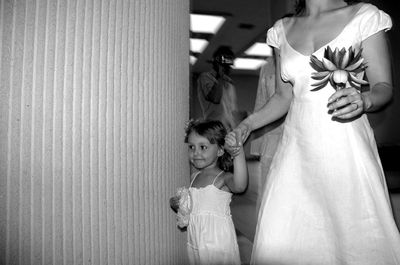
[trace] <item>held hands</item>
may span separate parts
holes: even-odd
[[[243,123],[242,123],[232,131],[226,135],[225,140],[225,149],[232,157],[236,157],[240,152],[244,142],[245,142],[249,135],[251,131],[248,125]]]
[[[235,157],[240,153],[242,145],[239,138],[235,131],[231,131],[231,132],[227,134],[225,138],[225,142],[224,149],[233,157]]]
[[[249,125],[245,123],[241,122],[234,130],[234,131],[236,135],[237,140],[238,138],[238,143],[241,147],[245,141],[246,141],[249,136],[251,132],[251,129]]]
[[[360,115],[364,112],[364,99],[362,95],[358,90],[353,87],[348,87],[336,91],[328,100],[328,109],[332,114],[333,118],[346,119],[350,119]]]

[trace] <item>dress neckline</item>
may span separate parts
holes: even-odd
[[[210,185],[215,186],[214,183],[215,185],[215,180],[223,173],[225,172],[222,169],[214,178],[212,183],[204,186],[202,187],[192,187],[192,185],[197,176],[202,172],[200,171],[199,171],[196,173],[195,174],[190,184],[190,188],[204,188],[210,186]]]
[[[280,25],[282,29],[283,34],[283,38],[287,45],[288,46],[296,53],[300,55],[305,57],[309,57],[320,51],[320,50],[324,48],[339,38],[343,33],[348,26],[354,21],[357,16],[361,11],[367,4],[365,3],[364,2],[355,13],[353,17],[348,21],[337,35],[332,39],[325,44],[320,47],[313,52],[311,54],[307,55],[299,51],[292,46],[287,39],[286,32],[286,30],[283,23],[283,19],[280,20]]]
[[[189,189],[196,190],[200,191],[203,190],[210,188],[214,188],[214,190],[228,194],[232,194],[233,193],[223,190],[222,190],[218,188],[213,184],[209,184],[203,187],[192,187],[194,186],[189,187]]]
[[[212,183],[202,187],[193,187],[192,185],[195,179],[201,172],[202,171],[198,171],[194,176],[190,184],[189,189],[200,190],[206,189],[210,187],[212,188],[213,187],[217,190],[226,193],[231,194],[230,192],[223,190],[222,190],[218,188],[213,184],[215,184],[215,180],[223,173],[225,172],[223,171],[219,172],[214,178],[214,179]]]

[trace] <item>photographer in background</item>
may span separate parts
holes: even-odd
[[[212,70],[200,74],[197,83],[198,96],[204,119],[218,120],[222,122],[228,131],[236,127],[241,120],[238,109],[236,95],[236,90],[229,75],[230,75],[231,65],[233,65],[234,55],[231,49],[226,46],[221,46],[214,52],[212,64],[213,66]]]

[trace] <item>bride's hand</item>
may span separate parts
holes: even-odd
[[[239,145],[236,135],[234,131],[232,131],[228,133],[225,138],[225,142],[224,149],[229,153],[231,157],[236,157],[240,152],[241,145]]]
[[[237,156],[240,152],[240,150],[243,146],[243,144],[246,140],[250,134],[251,130],[247,124],[243,123],[241,123],[232,131],[225,137],[225,143],[224,147],[227,152],[233,157]]]
[[[337,90],[328,100],[328,107],[330,112],[332,112],[332,117],[345,120],[346,119],[350,119],[360,115],[364,112],[364,100],[362,94],[358,90],[353,87],[348,87],[343,89]]]
[[[238,146],[242,146],[247,139],[251,132],[250,126],[248,124],[244,123],[240,123],[233,131],[234,132],[236,136],[237,142],[240,145]]]

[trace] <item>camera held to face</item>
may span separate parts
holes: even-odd
[[[215,60],[216,62],[222,65],[233,65],[233,58],[232,56],[224,55],[220,55],[215,58]]]

